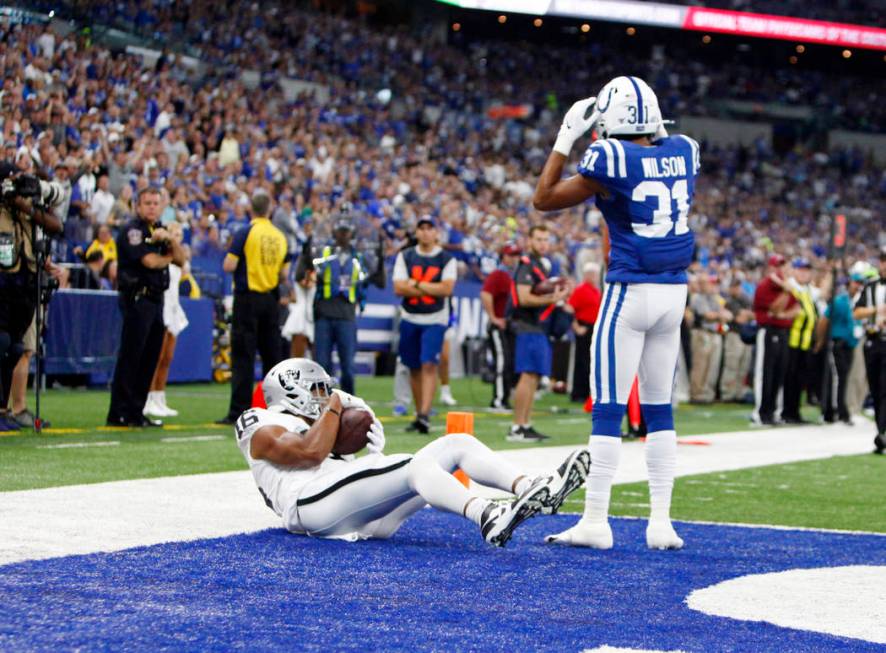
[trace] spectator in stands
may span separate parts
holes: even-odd
[[[818,317],[818,310],[816,304],[820,297],[819,289],[810,285],[812,275],[811,264],[806,258],[798,257],[792,261],[793,274],[789,279],[791,292],[798,304],[799,310],[791,325],[788,337],[788,352],[783,397],[782,419],[789,424],[806,424],[800,413],[801,396],[803,389],[816,384],[816,378],[813,367],[813,338]]]
[[[232,361],[231,398],[227,415],[216,422],[220,424],[233,424],[242,412],[250,407],[253,391],[256,351],[260,354],[264,376],[280,360],[279,285],[287,279],[289,255],[285,236],[270,222],[271,198],[262,187],[253,192],[251,203],[252,219],[248,226],[241,229],[235,234],[223,264],[225,272],[234,273],[234,300],[232,318],[231,357]]]
[[[727,324],[733,320],[733,314],[725,308],[725,301],[719,293],[718,279],[715,275],[702,274],[700,278],[700,291],[692,295],[689,306],[695,314],[694,326],[691,333],[692,367],[690,374],[690,401],[697,403],[711,403],[716,399],[723,349],[723,333]]]
[[[489,406],[493,411],[511,413],[509,398],[514,384],[513,373],[513,335],[507,325],[506,311],[512,290],[514,272],[521,253],[520,247],[516,243],[510,242],[500,249],[500,266],[488,275],[483,284],[480,295],[481,302],[488,319],[487,333],[488,337],[488,345],[492,358],[493,386],[493,396]]]
[[[749,328],[754,319],[751,301],[742,288],[742,279],[736,275],[731,279],[725,304],[725,308],[733,317],[724,336],[723,351],[723,364],[720,382],[720,397],[722,401],[741,402],[745,400],[750,389],[747,381],[751,368],[753,353],[752,345],[745,342],[743,332]]]
[[[96,185],[96,189],[90,202],[89,210],[95,225],[99,226],[107,224],[113,207],[115,202],[115,198],[109,191],[109,179],[107,175],[102,174],[97,178]]]
[[[786,277],[787,262],[781,254],[772,254],[768,260],[767,275],[756,288],[753,305],[758,328],[754,368],[754,386],[755,406],[752,416],[752,423],[759,425],[775,425],[781,416],[776,414],[778,397],[782,391],[787,364],[788,334],[794,319],[800,312],[800,306],[790,291],[790,285]]]
[[[118,260],[116,241],[113,239],[111,229],[107,224],[103,224],[98,227],[96,234],[96,238],[87,249],[83,257],[88,261],[91,254],[99,251],[102,255],[102,262],[103,266],[100,276],[108,280],[111,288],[116,287],[117,269],[117,258]]]
[[[430,430],[430,410],[436,391],[439,359],[450,315],[448,299],[452,296],[457,275],[455,259],[438,245],[438,229],[434,219],[423,215],[416,223],[416,245],[405,249],[398,254],[393,271],[394,293],[402,298],[401,311],[399,354],[403,364],[410,370],[410,383],[417,417],[406,429],[426,435]]]
[[[531,410],[541,377],[550,375],[551,366],[551,346],[542,324],[543,313],[550,307],[567,298],[572,290],[567,285],[560,286],[551,294],[539,295],[533,294],[533,288],[548,277],[550,263],[544,258],[550,247],[550,231],[545,224],[536,224],[529,230],[528,253],[521,257],[514,274],[514,287],[512,293],[513,309],[510,316],[510,327],[515,335],[515,374],[519,376],[514,395],[514,412],[513,423],[507,436],[508,441],[521,442],[538,442],[549,437],[535,430],[531,423]]]
[[[160,417],[173,417],[178,415],[178,411],[168,406],[165,391],[178,336],[188,325],[188,320],[179,300],[181,279],[189,264],[190,251],[183,244],[183,230],[179,222],[172,222],[167,227],[172,240],[182,245],[186,255],[185,263],[180,266],[174,262],[169,265],[169,285],[164,294],[163,311],[163,321],[165,329],[161,350],[152,378],[146,403],[143,411],[145,415],[152,415]]]
[[[574,313],[572,328],[575,334],[572,390],[570,394],[572,401],[585,403],[590,396],[590,357],[593,332],[601,302],[600,277],[601,266],[593,261],[584,264],[582,281],[570,295],[568,302]]]

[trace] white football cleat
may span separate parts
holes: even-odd
[[[450,390],[448,388],[444,389],[441,389],[440,396],[440,402],[445,405],[451,407],[457,405],[457,401],[452,395]]]
[[[169,407],[166,402],[166,398],[165,391],[159,391],[156,399],[156,403],[160,408],[163,412],[162,416],[171,417],[178,416],[178,411]]]
[[[670,520],[649,520],[646,531],[646,539],[648,548],[659,550],[678,550],[683,547],[684,542],[676,533],[672,526]]]
[[[157,403],[152,393],[146,401],[145,405],[142,412],[146,416],[150,415],[157,416],[165,416],[163,409]]]
[[[611,549],[613,545],[613,534],[608,521],[600,522],[588,522],[581,519],[575,526],[561,533],[547,536],[544,542],[557,545],[586,547],[603,550]]]

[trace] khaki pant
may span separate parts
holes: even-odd
[[[741,401],[749,390],[747,379],[751,366],[753,350],[752,346],[745,344],[737,332],[731,331],[724,336],[723,370],[720,380],[720,392],[722,401]]]
[[[864,348],[865,337],[863,337],[854,348],[852,364],[850,370],[846,398],[846,404],[850,415],[857,415],[861,413],[864,400],[868,393],[869,389],[865,369],[865,364],[863,352]]]
[[[723,350],[723,338],[718,334],[700,329],[693,329],[691,333],[692,361],[692,368],[690,374],[690,400],[694,402],[701,402],[708,403],[713,402],[716,396],[716,386],[719,374]]]

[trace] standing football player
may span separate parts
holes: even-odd
[[[687,268],[693,259],[694,238],[687,221],[699,165],[699,146],[691,137],[667,135],[655,93],[642,79],[622,76],[608,82],[597,97],[578,101],[567,111],[551,154],[541,174],[534,197],[534,207],[547,212],[577,205],[594,196],[608,228],[611,248],[605,295],[593,338],[591,355],[592,427],[589,445],[593,465],[588,477],[584,517],[571,529],[546,539],[551,543],[609,549],[614,542],[608,519],[611,486],[620,458],[621,424],[635,374],[639,374],[640,402],[648,430],[645,451],[649,480],[651,514],[646,532],[647,546],[657,549],[680,549],[683,543],[670,522],[670,507],[676,463],[676,439],[671,402],[672,388],[680,344],[680,326],[687,300]],[[594,127],[601,138],[588,147],[573,177],[560,178],[574,142]]]
[[[331,388],[331,378],[319,364],[306,359],[289,359],[273,367],[262,382],[267,409],[254,408],[245,411],[235,423],[236,440],[265,502],[282,520],[288,531],[318,537],[351,540],[391,537],[406,519],[425,505],[462,515],[477,524],[485,541],[495,546],[504,546],[517,526],[537,513],[554,514],[569,494],[582,485],[591,463],[587,450],[575,450],[554,473],[534,479],[522,473],[469,434],[448,434],[426,445],[415,454],[382,455],[385,439],[382,424],[375,418],[368,435],[368,455],[357,458],[332,453],[338,435],[342,411],[351,407],[373,412],[361,399]],[[506,503],[490,502],[472,493],[450,473],[459,467],[478,483],[517,495],[515,499]]]

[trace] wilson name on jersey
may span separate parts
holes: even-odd
[[[610,259],[606,281],[625,283],[687,283],[686,269],[692,261],[695,239],[689,228],[688,216],[695,189],[695,180],[700,168],[699,145],[692,139],[681,134],[658,140],[651,146],[642,146],[626,140],[612,139],[597,140],[588,148],[578,168],[579,173],[604,185],[609,193],[597,196],[596,203],[607,223],[610,240]]]

